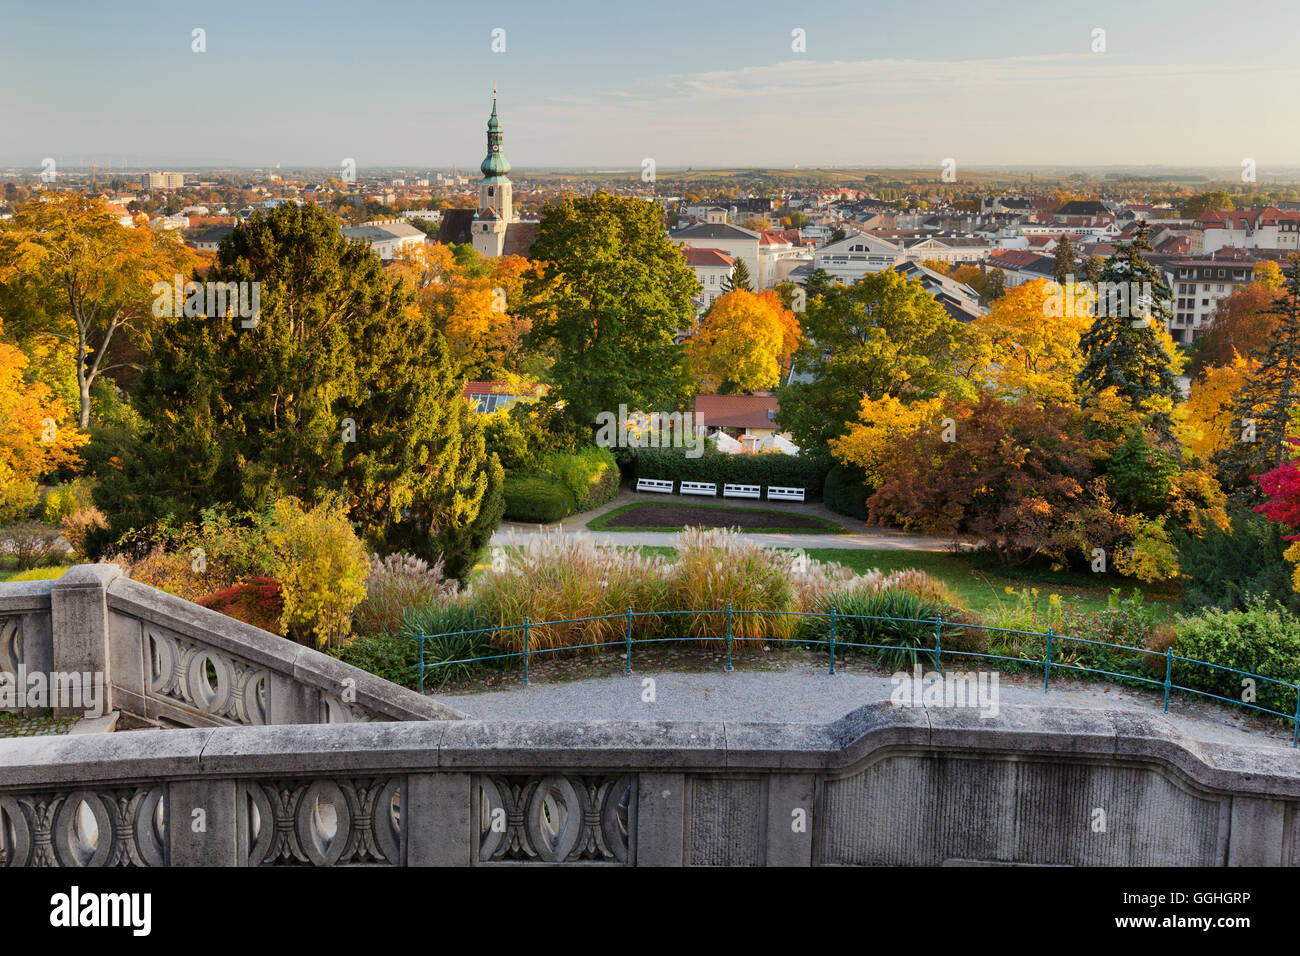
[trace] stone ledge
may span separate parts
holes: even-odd
[[[829,725],[595,721],[566,723],[538,722],[425,721],[147,731],[54,738],[0,740],[0,790],[122,780],[421,771],[606,770],[724,773],[756,769],[846,773],[885,754],[898,750],[1096,760],[1151,764],[1170,769],[1198,787],[1222,793],[1300,800],[1300,752],[1280,747],[1245,748],[1202,744],[1186,740],[1163,718],[1110,711],[1032,706],[1004,707],[997,718],[984,719],[947,710],[898,710],[887,704],[871,704]]]

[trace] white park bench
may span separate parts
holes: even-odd
[[[776,500],[805,502],[805,489],[792,487],[769,486],[767,490],[767,498],[769,501]]]
[[[639,492],[673,493],[674,485],[674,480],[665,480],[642,478],[638,478],[636,490]]]
[[[693,495],[716,496],[717,492],[717,488],[716,483],[683,481],[680,484],[680,493],[684,495],[689,494]]]
[[[732,484],[729,483],[724,485],[723,497],[761,499],[761,485]]]

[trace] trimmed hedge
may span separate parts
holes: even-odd
[[[549,523],[558,522],[575,511],[576,503],[572,494],[565,486],[548,475],[534,474],[507,475],[504,483],[505,517],[510,520]]]
[[[613,454],[608,448],[589,446],[573,454],[556,453],[546,456],[542,463],[541,471],[566,487],[573,496],[577,511],[591,510],[612,500],[617,496],[620,480],[620,472]]]
[[[821,496],[828,464],[805,456],[793,456],[778,452],[766,452],[747,454],[728,454],[708,445],[703,455],[695,458],[687,457],[684,449],[672,448],[662,449],[645,448],[632,450],[630,461],[630,477],[634,480],[639,478],[745,484],[771,485],[804,488],[808,499]]]
[[[870,493],[861,474],[840,464],[836,464],[830,468],[825,477],[823,496],[823,502],[829,510],[865,521],[869,518],[866,501]]]

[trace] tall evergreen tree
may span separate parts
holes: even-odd
[[[1057,247],[1055,259],[1054,277],[1057,284],[1064,285],[1071,276],[1075,276],[1078,265],[1076,253],[1071,239],[1068,235],[1062,235]]]
[[[1251,478],[1281,465],[1288,457],[1287,437],[1292,425],[1292,411],[1300,399],[1300,256],[1300,252],[1291,257],[1285,286],[1267,312],[1278,317],[1267,346],[1255,351],[1253,357],[1261,363],[1233,402],[1233,440],[1214,459],[1223,486],[1251,497],[1256,494]]]
[[[1141,223],[1133,240],[1120,246],[1107,262],[1101,274],[1093,324],[1079,341],[1085,363],[1077,376],[1085,408],[1102,391],[1111,388],[1153,429],[1164,443],[1174,442],[1172,409],[1181,398],[1165,331],[1170,315],[1171,290],[1161,270],[1144,259],[1142,251],[1151,251],[1145,223]]]
[[[232,315],[208,315],[174,321],[156,340],[148,365],[132,396],[143,423],[135,446],[122,451],[122,472],[103,480],[97,499],[112,523],[112,537],[170,515],[185,522],[209,505],[263,513],[278,498],[291,495],[309,502],[332,490],[343,493],[362,532],[373,545],[412,550],[430,559],[446,551],[448,572],[461,577],[492,530],[482,527],[497,506],[502,476],[496,457],[487,453],[482,428],[462,396],[463,382],[454,374],[444,339],[418,314],[411,289],[404,282],[390,283],[373,251],[340,235],[337,222],[314,205],[285,204],[240,226],[222,247],[207,279],[213,282],[260,283],[260,313],[255,322]]]
[[[1094,284],[1100,281],[1105,268],[1105,261],[1101,256],[1093,255],[1083,261],[1082,266],[1084,277],[1087,281]]]
[[[722,286],[724,292],[730,292],[738,289],[753,292],[752,278],[744,259],[737,256],[734,262],[733,269],[730,275],[724,278]]]

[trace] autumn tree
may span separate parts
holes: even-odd
[[[1114,513],[1096,473],[1096,454],[1087,436],[1081,413],[1065,406],[1009,403],[985,392],[972,403],[953,407],[954,434],[947,435],[939,428],[922,429],[897,445],[885,480],[867,502],[872,521],[890,522],[952,538],[972,537],[1005,562],[1018,563],[1041,556],[1061,568],[1098,547],[1108,550],[1125,531],[1123,519]]]
[[[786,308],[775,289],[756,294],[741,289],[725,294],[714,301],[706,314],[701,317],[694,335],[687,343],[691,367],[700,391],[723,394],[748,393],[772,388],[779,383],[798,345],[799,323],[793,312]]]
[[[78,425],[84,431],[91,423],[91,388],[99,377],[126,365],[114,359],[128,335],[134,335],[136,345],[147,345],[149,335],[161,324],[155,309],[155,282],[172,286],[178,276],[188,280],[196,260],[171,231],[122,226],[101,200],[79,192],[48,192],[22,206],[9,222],[0,224],[0,283],[13,334],[21,338],[29,336],[70,343],[79,404]]]
[[[620,403],[641,411],[670,411],[681,407],[690,391],[689,370],[677,336],[688,327],[698,283],[679,248],[665,234],[656,204],[602,192],[590,197],[575,197],[547,207],[530,254],[543,265],[524,279],[524,315],[533,323],[524,344],[544,352],[553,362],[548,374],[571,422],[594,431],[597,413],[618,410]]]
[[[811,276],[805,286],[808,297],[802,321],[803,343],[794,360],[795,380],[778,391],[782,403],[777,422],[792,434],[800,448],[824,451],[830,439],[843,435],[858,415],[863,397],[880,398],[887,394],[907,402],[946,393],[956,398],[970,393],[971,386],[957,370],[971,347],[967,328],[944,309],[918,280],[906,278],[891,269],[866,275],[852,287],[831,282],[824,272]]]
[[[66,406],[52,395],[47,385],[23,379],[28,360],[22,350],[0,339],[0,524],[21,516],[36,503],[39,479],[55,470],[80,464],[76,451],[86,442],[86,436],[77,430]]]
[[[1234,351],[1231,361],[1223,365],[1204,368],[1199,376],[1192,381],[1187,402],[1186,439],[1189,448],[1197,457],[1208,460],[1240,439],[1240,423],[1233,420],[1233,408],[1236,397],[1244,388],[1250,375],[1258,368],[1258,362],[1241,356]]]
[[[529,355],[522,344],[531,324],[522,307],[524,275],[532,268],[528,260],[518,256],[483,258],[470,247],[454,250],[439,244],[423,245],[399,252],[390,270],[415,288],[421,313],[446,340],[454,366],[470,379],[490,381],[527,370]]]
[[[1011,289],[993,303],[988,314],[975,319],[970,325],[980,349],[978,367],[973,370],[980,381],[1005,397],[1018,397],[1042,403],[1072,403],[1077,397],[1076,379],[1083,363],[1078,344],[1092,322],[1090,315],[1091,302],[1087,294],[1074,294],[1074,290],[1051,290],[1046,280],[1034,280]]]
[[[1273,308],[1282,286],[1282,279],[1274,274],[1278,268],[1275,263],[1269,262],[1273,269],[1257,273],[1255,281],[1235,288],[1230,295],[1217,300],[1207,328],[1197,338],[1190,368],[1191,374],[1196,375],[1206,368],[1230,363],[1235,355],[1249,357],[1266,349],[1277,326],[1278,316]]]
[[[1249,478],[1281,465],[1287,456],[1288,440],[1293,431],[1293,410],[1300,396],[1300,256],[1300,252],[1291,257],[1285,286],[1268,311],[1276,324],[1265,348],[1251,355],[1260,365],[1248,378],[1233,403],[1233,419],[1241,428],[1239,439],[1219,452],[1215,459],[1223,486],[1240,491],[1249,488]]]
[[[1216,211],[1230,211],[1236,208],[1232,196],[1224,190],[1216,190],[1193,194],[1179,202],[1179,215],[1185,219],[1196,219],[1207,212]]]

